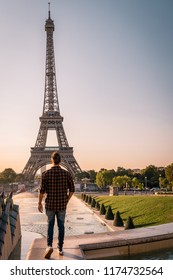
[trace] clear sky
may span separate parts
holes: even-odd
[[[173,0],[51,0],[51,16],[55,23],[54,42],[59,103],[61,115],[65,118],[63,124],[69,144],[74,148],[74,155],[82,170],[95,169],[97,172],[100,168],[115,169],[119,166],[126,168],[144,168],[148,165],[165,166],[173,162]],[[30,156],[30,147],[34,147],[40,125],[39,117],[42,115],[44,91],[46,44],[46,34],[44,30],[44,25],[48,15],[48,0],[0,0],[0,173],[6,168],[12,168],[17,172],[21,172]],[[49,134],[48,144],[54,145],[54,135]]]

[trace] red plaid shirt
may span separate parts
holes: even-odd
[[[42,174],[41,183],[39,190],[42,194],[46,193],[45,206],[46,209],[57,211],[65,210],[67,205],[68,196],[68,192],[74,192],[75,189],[74,186],[73,180],[71,174],[67,171],[63,169],[59,166],[53,166],[53,167],[46,171]]]

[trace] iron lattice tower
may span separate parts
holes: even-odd
[[[78,164],[73,155],[73,148],[69,146],[65,133],[62,122],[63,122],[63,118],[60,114],[58,99],[56,78],[55,63],[54,51],[53,34],[55,27],[54,22],[51,18],[50,11],[50,3],[49,5],[48,18],[45,24],[45,30],[47,35],[46,44],[46,58],[45,81],[45,86],[44,97],[43,112],[40,118],[41,123],[36,142],[34,147],[31,147],[31,155],[26,165],[23,170],[23,174],[26,180],[30,180],[34,179],[37,170],[46,165],[51,163],[50,160],[52,152],[58,150],[61,156],[61,165],[71,172],[73,176],[79,172],[81,172],[81,169]],[[58,146],[54,147],[47,147],[46,142],[49,129],[50,130],[55,130],[56,132]]]

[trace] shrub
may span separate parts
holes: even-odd
[[[94,208],[96,204],[95,198],[92,198],[91,207],[93,207]]]
[[[108,220],[113,220],[114,219],[114,215],[112,211],[111,206],[109,205],[106,211],[105,218]]]
[[[92,198],[90,195],[88,198],[88,204],[91,204]]]
[[[85,202],[88,203],[88,200],[89,196],[87,194],[85,197]]]
[[[119,227],[124,226],[124,224],[119,212],[120,211],[117,211],[115,217],[114,215],[114,220],[113,225]]]
[[[129,216],[126,223],[125,228],[125,230],[130,229],[132,229],[136,227],[134,226],[132,218]]]
[[[104,204],[102,202],[100,209],[100,213],[101,215],[105,215],[106,214],[106,210]]]
[[[98,201],[96,201],[95,209],[96,208],[99,212],[100,210],[100,205]]]

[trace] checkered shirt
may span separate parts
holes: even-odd
[[[53,166],[53,167],[43,173],[42,175],[40,188],[39,189],[40,193],[44,194],[45,193],[47,195],[45,201],[45,208],[50,210],[59,211],[65,210],[66,208],[68,196],[68,192],[74,192],[75,189],[74,186],[73,180],[71,174],[67,171],[63,169],[59,166]]]

